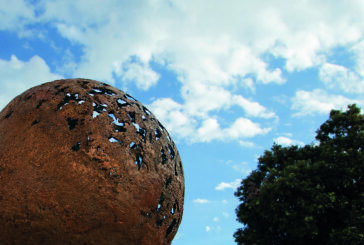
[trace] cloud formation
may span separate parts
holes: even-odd
[[[221,191],[227,189],[231,189],[235,191],[240,185],[241,183],[241,179],[237,179],[231,182],[222,182],[218,184],[215,188],[217,190]]]
[[[303,146],[304,144],[303,142],[296,140],[290,138],[285,136],[280,136],[276,138],[274,138],[274,142],[280,145],[285,146],[290,146],[294,145]]]
[[[133,81],[139,89],[147,90],[156,85],[161,75],[153,67],[154,63],[174,73],[180,83],[180,98],[179,102],[172,98],[158,99],[151,104],[152,109],[175,135],[182,138],[191,138],[195,142],[209,142],[215,140],[225,140],[229,137],[233,140],[248,143],[243,139],[265,134],[270,130],[271,126],[262,126],[260,119],[270,120],[279,118],[274,112],[260,101],[254,101],[241,91],[246,88],[251,92],[255,92],[256,87],[269,84],[279,86],[287,82],[284,74],[315,68],[319,70],[319,77],[328,90],[298,91],[292,101],[292,109],[297,116],[325,113],[331,109],[351,101],[343,93],[361,94],[364,89],[363,51],[364,47],[364,5],[362,1],[351,0],[334,4],[327,1],[302,1],[298,3],[286,0],[257,2],[249,1],[230,0],[222,2],[217,0],[207,1],[178,0],[174,1],[148,0],[127,2],[111,0],[105,1],[101,4],[97,1],[36,1],[33,5],[21,0],[15,0],[10,3],[2,0],[0,18],[8,20],[0,24],[0,30],[16,31],[19,36],[46,39],[48,34],[46,29],[42,29],[42,24],[54,30],[71,44],[80,46],[80,60],[60,69],[71,74],[75,77],[87,77],[112,83],[121,82],[124,86]],[[344,47],[352,52],[353,66],[347,66],[330,61],[330,54],[336,47]],[[242,115],[221,123],[218,113],[236,108],[241,108]],[[57,76],[44,69],[44,79]],[[36,68],[40,68],[39,64],[34,64]],[[336,98],[333,103],[328,100]],[[279,61],[283,65],[275,65]]]
[[[352,104],[355,103],[361,106],[364,106],[364,100],[360,100],[350,99],[344,96],[335,94],[330,94],[326,91],[321,89],[315,89],[312,91],[307,91],[301,90],[297,91],[295,95],[292,99],[292,106],[291,108],[297,112],[292,115],[297,116],[304,116],[318,114],[328,114],[331,109],[337,109],[344,110],[348,104]]]
[[[60,75],[55,74],[51,72],[47,64],[42,58],[38,56],[34,56],[27,61],[22,61],[18,59],[15,55],[12,55],[10,60],[4,60],[0,59],[0,75],[1,79],[0,102],[0,110],[13,98],[31,87],[38,85],[44,82],[50,81],[62,78]]]

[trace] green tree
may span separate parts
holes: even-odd
[[[321,125],[316,137],[318,144],[307,145],[303,147],[294,146],[286,147],[274,144],[270,151],[266,151],[259,159],[257,169],[244,179],[235,194],[240,199],[240,204],[236,210],[238,221],[244,224],[243,228],[237,230],[234,235],[236,241],[239,245],[266,244],[364,244],[364,115],[360,114],[360,109],[355,105],[349,105],[346,112],[332,110],[329,119]]]

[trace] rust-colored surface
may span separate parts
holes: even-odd
[[[184,198],[184,180],[181,160],[174,143],[168,133],[148,109],[129,95],[106,84],[84,79],[68,79],[46,83],[28,90],[9,103],[0,114],[0,244],[129,244],[147,245],[170,244],[177,230],[182,218]]]

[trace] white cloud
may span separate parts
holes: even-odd
[[[219,222],[219,218],[218,217],[214,217],[213,220],[215,222]]]
[[[207,83],[208,82],[193,81],[193,82],[185,84],[182,89],[182,95],[186,102],[184,106],[186,111],[188,114],[200,117],[207,117],[209,112],[215,111],[219,111],[221,109],[228,109],[231,105],[231,93],[222,87]]]
[[[51,81],[62,77],[51,72],[49,68],[45,62],[42,58],[38,56],[34,56],[28,61],[22,61],[18,59],[15,55],[12,55],[10,60],[4,60],[0,59],[0,74],[1,80],[0,87],[1,85],[0,96],[0,110],[13,98],[31,87],[41,84],[41,83]]]
[[[346,108],[348,104],[356,103],[360,105],[364,105],[364,101],[358,100],[349,99],[341,95],[328,94],[326,91],[320,89],[316,89],[310,92],[302,90],[297,91],[294,98],[292,100],[293,103],[291,109],[298,111],[293,115],[297,116],[301,116],[317,114],[327,114],[333,109],[340,109],[342,110]]]
[[[229,182],[222,182],[215,187],[216,190],[218,190],[233,189],[234,191],[240,186],[241,182],[241,179],[236,179],[235,181]]]
[[[232,125],[231,127],[224,130],[224,136],[230,138],[230,139],[249,138],[253,137],[257,135],[263,135],[267,133],[272,129],[268,128],[261,128],[259,124],[255,123],[250,120],[246,118],[238,118]]]
[[[351,93],[364,93],[364,77],[361,77],[356,73],[343,66],[329,63],[326,63],[321,66],[319,73],[320,78],[325,84],[328,88],[333,89],[337,89],[340,91]]]
[[[211,228],[210,226],[206,226],[205,229],[206,232],[208,232],[212,229]]]
[[[267,133],[272,129],[268,128],[262,128],[259,124],[255,123],[250,120],[246,118],[239,118],[234,121],[229,127],[222,129],[219,124],[217,120],[213,118],[210,118],[203,121],[202,126],[197,130],[197,134],[191,136],[193,141],[200,142],[209,142],[213,140],[217,140],[228,141],[237,140],[243,138],[250,138],[254,137],[258,135],[263,135]]]
[[[210,202],[208,199],[203,199],[200,198],[193,200],[194,203],[199,204],[206,204]]]
[[[363,5],[358,1],[350,0],[334,5],[330,2],[313,0],[296,3],[286,0],[260,2],[232,0],[223,3],[218,1],[194,1],[190,0],[169,2],[152,0],[124,2],[109,0],[100,5],[97,1],[40,1],[34,8],[20,0],[15,0],[10,4],[1,0],[3,19],[7,19],[7,29],[31,28],[26,26],[35,19],[39,22],[51,22],[65,38],[83,45],[85,53],[78,69],[78,74],[94,70],[94,75],[103,79],[110,79],[113,71],[112,64],[116,61],[123,63],[132,56],[136,56],[146,63],[152,60],[161,61],[168,61],[168,66],[187,80],[208,81],[217,84],[230,84],[236,82],[237,77],[242,78],[251,73],[262,83],[274,82],[279,83],[285,82],[279,68],[271,69],[261,56],[268,54],[285,59],[287,71],[300,70],[318,65],[324,61],[325,52],[339,45],[351,45],[362,38],[364,24]],[[108,69],[101,69],[100,64],[107,64]],[[97,13],[91,9],[98,9]],[[209,7],[206,12],[207,3]]]
[[[241,139],[247,138],[251,138],[258,135],[263,135],[267,133],[272,129],[268,128],[262,128],[259,124],[254,122],[247,118],[238,118],[228,126],[224,128],[222,128],[217,118],[209,117],[205,113],[201,114],[189,110],[188,105],[182,105],[169,98],[155,100],[149,107],[151,110],[159,119],[171,133],[178,137],[184,138],[192,142],[210,142],[214,140],[228,141],[239,140],[246,146],[251,146],[251,143],[245,142],[245,145]],[[198,121],[203,121],[199,125]]]
[[[0,23],[0,30],[17,30],[20,36],[29,35],[29,32],[25,30],[25,25],[35,22],[34,10],[30,4],[25,1],[19,0],[15,0],[10,2],[5,0],[0,0],[0,19],[2,20]]]
[[[168,130],[173,135],[183,138],[187,138],[194,134],[194,131],[196,123],[194,119],[189,116],[183,109],[182,105],[169,98],[163,98],[155,100],[151,105],[147,106],[158,118]]]
[[[294,145],[303,146],[304,144],[303,142],[296,140],[294,140],[288,137],[282,136],[278,136],[280,137],[274,138],[274,142],[280,145],[285,146],[289,146]]]
[[[210,118],[204,121],[203,121],[202,125],[197,131],[196,141],[198,139],[203,142],[208,142],[212,140],[217,138],[221,139],[224,138],[224,134],[223,136],[222,131],[220,128],[219,124],[216,119]]]
[[[275,113],[271,112],[270,112],[264,107],[258,103],[256,102],[250,101],[247,99],[239,95],[234,95],[232,98],[233,103],[242,107],[248,116],[267,118],[265,119],[276,117]]]
[[[160,75],[151,69],[148,64],[141,64],[133,62],[129,62],[123,65],[123,70],[125,71],[121,72],[120,70],[116,70],[116,74],[120,75],[122,79],[122,81],[127,82],[135,82],[138,88],[143,90],[147,90],[158,82]]]
[[[172,133],[195,142],[207,142],[215,140],[235,140],[250,144],[242,139],[268,133],[271,127],[264,128],[249,118],[277,119],[277,115],[258,102],[247,99],[231,88],[248,88],[254,92],[256,84],[265,84],[270,83],[281,84],[285,82],[284,73],[316,67],[321,69],[321,77],[328,87],[342,88],[345,92],[358,92],[363,90],[363,52],[357,55],[354,73],[349,69],[330,65],[326,60],[331,50],[339,46],[352,48],[353,52],[363,50],[364,6],[360,1],[350,0],[333,4],[328,1],[316,1],[312,0],[296,2],[287,0],[269,1],[248,1],[230,0],[222,2],[217,0],[208,1],[204,0],[164,1],[153,0],[135,1],[125,1],[105,0],[102,5],[95,1],[40,1],[33,7],[21,0],[15,0],[10,3],[0,0],[1,7],[0,18],[8,20],[0,24],[0,29],[34,32],[33,23],[46,23],[54,28],[65,38],[82,47],[82,56],[79,64],[72,66],[73,77],[87,77],[115,84],[115,79],[128,83],[133,80],[140,89],[146,90],[157,84],[160,75],[152,69],[151,62],[158,63],[176,74],[181,85],[181,99],[179,103],[167,98],[155,100],[152,104],[153,110]],[[302,115],[326,112],[333,107],[349,100],[343,96],[336,96],[336,102],[327,101],[334,96],[319,97],[309,100],[306,95],[318,96],[318,92],[297,91],[292,108],[298,111],[295,115]],[[239,106],[245,113],[241,118],[231,118],[229,122],[222,123],[217,114],[234,106]],[[285,64],[281,67],[272,67],[266,57],[281,59]],[[334,77],[335,73],[351,82],[349,87]],[[134,58],[139,62],[130,62]],[[172,104],[166,105],[169,100]]]

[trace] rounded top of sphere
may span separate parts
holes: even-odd
[[[44,244],[170,244],[177,231],[182,218],[184,198],[184,178],[181,160],[176,146],[165,128],[147,108],[131,96],[107,84],[87,79],[65,79],[47,83],[31,88],[12,100],[0,113],[0,216],[0,239],[7,244],[25,244],[30,242]]]

